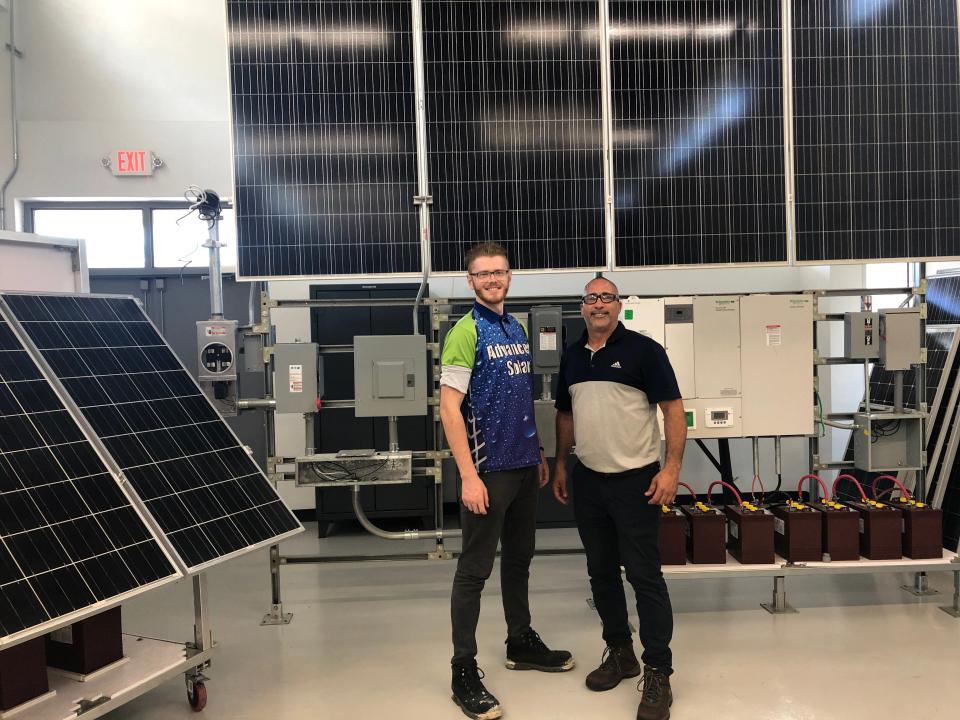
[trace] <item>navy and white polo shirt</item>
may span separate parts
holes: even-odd
[[[626,329],[621,322],[603,346],[594,353],[587,345],[586,330],[577,342],[567,348],[562,358],[555,408],[573,414],[577,458],[588,468],[600,473],[617,473],[643,467],[660,459],[660,430],[657,415],[657,403],[681,398],[676,378],[664,348],[651,338]]]
[[[442,372],[440,384],[449,386],[466,394],[461,407],[474,464],[479,473],[522,468],[540,464],[539,442],[534,415],[530,346],[523,326],[509,314],[499,315],[476,301],[472,311],[460,319],[446,336],[441,355]]]

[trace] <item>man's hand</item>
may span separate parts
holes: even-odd
[[[553,494],[557,501],[564,505],[569,504],[569,498],[567,488],[567,473],[565,465],[557,464],[554,469],[552,485]]]
[[[548,462],[542,449],[540,451],[540,463],[538,467],[538,473],[539,487],[542,488],[548,484],[550,480],[550,471]]]
[[[653,478],[648,489],[644,494],[650,498],[649,504],[658,504],[669,505],[676,497],[679,479],[679,470],[665,467]]]
[[[467,509],[476,514],[485,515],[489,504],[487,488],[478,475],[475,474],[471,477],[462,477],[461,501]]]

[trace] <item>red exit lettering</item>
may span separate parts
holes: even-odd
[[[115,152],[114,175],[143,175],[152,174],[153,166],[152,157],[148,157],[148,151],[144,150],[131,150],[129,151],[119,150]]]

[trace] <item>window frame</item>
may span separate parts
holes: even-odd
[[[189,266],[182,268],[157,268],[154,263],[153,211],[170,209],[188,211],[191,204],[184,200],[93,200],[83,201],[63,200],[28,200],[23,202],[23,231],[29,233],[35,232],[35,211],[42,210],[141,210],[145,261],[143,267],[117,268],[89,268],[90,277],[100,276],[104,277],[115,276],[146,275],[160,277],[178,277],[184,275],[201,276],[209,273],[208,265]],[[221,199],[222,209],[233,209],[233,203]],[[223,275],[235,275],[237,270],[224,268]]]

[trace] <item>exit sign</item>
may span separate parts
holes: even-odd
[[[154,171],[154,157],[152,152],[148,150],[116,150],[111,159],[111,168],[114,176],[151,176]]]

